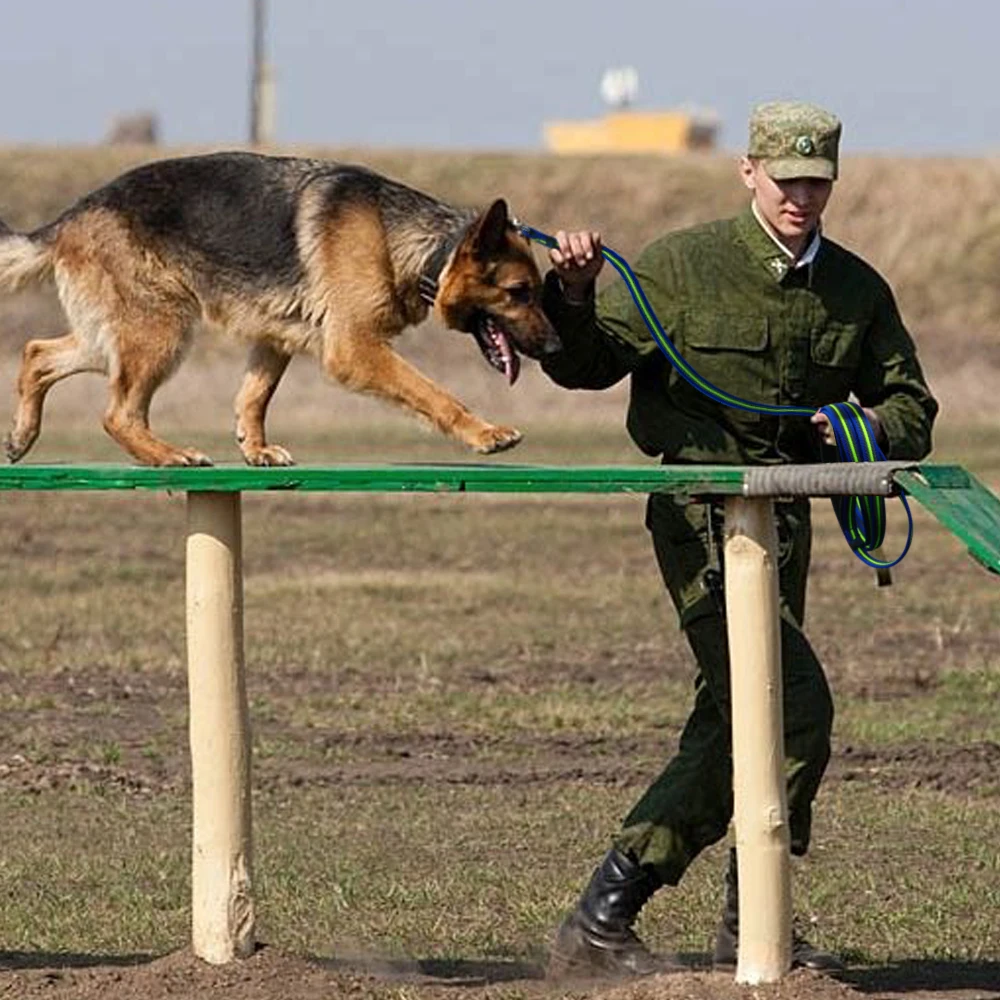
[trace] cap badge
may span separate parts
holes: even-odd
[[[815,145],[811,137],[807,135],[800,135],[795,142],[795,149],[798,154],[805,156],[812,156],[815,152]]]

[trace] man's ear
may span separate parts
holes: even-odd
[[[473,256],[484,258],[495,255],[504,244],[509,223],[508,208],[506,201],[502,198],[494,201],[490,207],[484,211],[471,228],[468,247]]]
[[[756,186],[755,170],[754,163],[750,158],[744,155],[740,158],[739,165],[739,172],[745,186],[750,190],[755,190]]]

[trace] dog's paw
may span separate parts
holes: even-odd
[[[214,464],[208,456],[192,448],[175,449],[155,463],[161,466],[182,467],[210,467]]]
[[[295,465],[294,460],[288,450],[278,445],[270,445],[251,450],[244,449],[244,459],[248,465],[260,467],[285,467]]]
[[[4,451],[9,462],[13,464],[19,461],[27,451],[29,447],[19,443],[12,434],[7,434],[4,438],[3,443]]]
[[[483,454],[491,454],[507,450],[517,445],[522,437],[521,433],[515,428],[503,426],[487,426],[479,435],[474,449]]]

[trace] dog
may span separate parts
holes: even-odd
[[[166,443],[149,429],[149,407],[156,389],[179,367],[199,320],[250,343],[248,365],[235,401],[236,438],[245,462],[258,467],[293,464],[289,450],[266,440],[265,419],[268,405],[293,354],[315,355],[326,374],[347,389],[372,394],[403,407],[479,453],[496,453],[519,443],[518,430],[486,422],[404,360],[391,346],[392,338],[432,313],[448,328],[472,334],[488,363],[515,382],[522,354],[537,359],[560,348],[558,338],[541,305],[542,280],[529,245],[511,221],[505,200],[497,199],[483,211],[457,208],[364,167],[313,159],[227,152],[156,161],[137,167],[79,200],[55,221],[25,235],[0,224],[0,288],[13,289],[33,280],[53,279],[70,329],[64,336],[26,343],[17,382],[18,408],[4,447],[11,463],[22,459],[39,435],[45,394],[56,382],[79,371],[107,374],[111,396],[102,422],[106,431],[137,463],[156,466],[212,464],[201,451]]]

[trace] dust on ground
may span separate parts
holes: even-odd
[[[59,956],[0,954],[0,996],[29,1000],[163,1000],[187,997],[203,1000],[324,1000],[331,997],[371,998],[396,997],[420,1000],[487,1000],[501,997],[544,998],[571,997],[601,1000],[843,1000],[866,997],[907,1000],[990,1000],[1000,996],[1000,963],[913,962],[873,969],[849,970],[836,979],[796,969],[779,984],[763,986],[738,986],[731,974],[715,972],[693,959],[690,970],[623,983],[600,981],[548,982],[540,965],[514,961],[381,960],[373,957],[321,960],[289,955],[262,945],[251,958],[220,966],[208,965],[186,949],[162,957],[130,956],[104,962],[98,957],[65,955]]]

